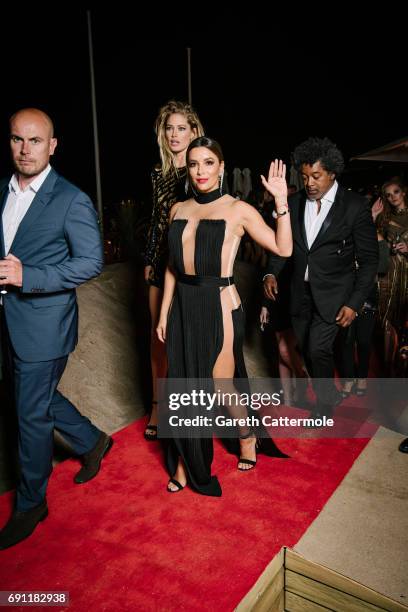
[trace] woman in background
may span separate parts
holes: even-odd
[[[367,386],[367,378],[369,373],[370,357],[372,350],[372,338],[378,311],[378,279],[387,273],[389,265],[389,247],[382,235],[377,232],[379,251],[378,276],[358,316],[347,329],[342,330],[341,345],[340,343],[341,365],[343,382],[341,392],[344,399],[354,393],[358,396],[366,396]],[[358,269],[356,265],[356,273],[358,276]]]
[[[407,318],[408,306],[408,188],[399,177],[394,177],[382,185],[382,196],[373,204],[372,213],[377,225],[377,229],[387,242],[390,256],[390,262],[388,272],[379,278],[379,315],[385,331],[385,354],[386,362],[392,373],[398,342],[398,338]]]
[[[278,351],[278,360],[279,374],[284,394],[284,403],[288,406],[296,405],[300,402],[305,401],[305,396],[308,380],[307,373],[297,346],[296,338],[293,331],[290,313],[290,285],[292,273],[292,259],[284,260],[269,253],[268,264],[268,272],[263,276],[264,294],[260,315],[261,331],[268,322],[275,333]]]
[[[165,347],[157,338],[156,329],[163,295],[164,275],[168,258],[167,238],[170,209],[174,204],[187,199],[186,188],[186,151],[191,141],[205,132],[197,114],[190,105],[182,102],[170,100],[160,110],[155,123],[155,129],[162,164],[155,167],[152,172],[153,202],[152,215],[148,235],[145,257],[145,279],[149,286],[149,306],[151,318],[151,342],[152,402],[150,418],[144,435],[147,440],[157,440],[157,409],[156,386],[157,379],[165,378],[167,368]]]

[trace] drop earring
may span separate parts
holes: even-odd
[[[220,195],[222,195],[223,180],[224,176],[224,171],[222,171],[222,172],[219,176],[219,187]]]

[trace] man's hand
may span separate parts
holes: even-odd
[[[353,321],[356,317],[357,315],[356,311],[355,311],[349,307],[345,306],[343,306],[339,311],[337,316],[336,319],[337,325],[338,325],[345,328],[346,327],[350,326]]]
[[[13,255],[9,254],[4,259],[0,260],[0,285],[13,285],[18,287],[22,287],[23,283],[23,267],[21,261]]]
[[[271,274],[266,276],[263,282],[264,294],[266,298],[276,301],[276,296],[278,293],[278,283],[275,275]]]

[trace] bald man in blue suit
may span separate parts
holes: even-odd
[[[40,522],[47,517],[46,487],[52,469],[53,431],[58,430],[82,461],[82,467],[74,479],[78,484],[88,481],[98,473],[102,459],[112,445],[112,439],[98,429],[73,406],[57,389],[69,356],[76,346],[78,335],[78,311],[75,287],[100,274],[103,264],[103,251],[97,216],[92,203],[86,195],[55,172],[48,162],[57,145],[51,119],[39,109],[22,109],[10,119],[10,145],[15,174],[0,187],[0,287],[3,291],[0,309],[3,351],[14,391],[14,401],[18,419],[20,480],[17,487],[15,507],[11,517],[0,533],[0,549],[8,548],[29,536]]]

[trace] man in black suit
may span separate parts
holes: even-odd
[[[341,187],[336,180],[344,168],[343,156],[336,145],[326,138],[310,138],[296,148],[293,155],[295,166],[302,174],[305,189],[293,195],[289,200],[294,245],[293,250],[293,272],[291,284],[291,313],[294,331],[314,382],[317,399],[314,416],[329,415],[341,397],[333,382],[334,370],[333,347],[338,330],[349,326],[358,314],[374,283],[378,262],[378,247],[375,229],[366,200],[358,195]],[[275,277],[270,273],[273,265],[276,274],[276,263],[270,258],[264,278],[264,290],[267,297],[271,297]],[[358,275],[355,271],[355,261],[358,265]]]

